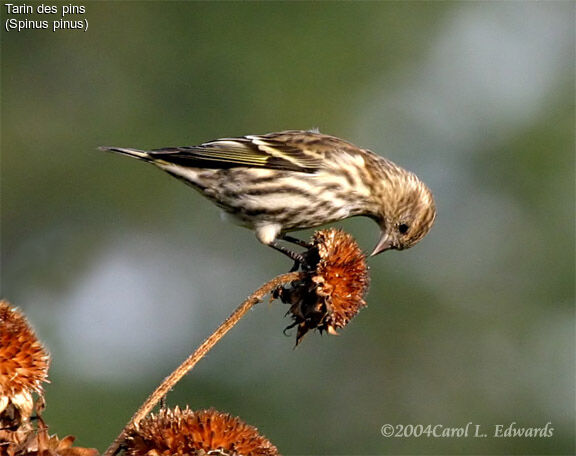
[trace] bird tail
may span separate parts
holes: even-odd
[[[147,161],[151,161],[151,157],[149,156],[148,152],[142,150],[130,148],[126,148],[110,147],[102,146],[104,147],[99,147],[99,150],[113,152],[117,153],[131,157]]]

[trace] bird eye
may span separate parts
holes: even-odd
[[[402,234],[406,234],[409,229],[409,225],[405,224],[402,224],[398,225],[398,231]]]

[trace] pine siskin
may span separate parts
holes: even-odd
[[[420,241],[430,230],[436,214],[433,196],[428,188],[417,176],[368,150],[359,148],[344,140],[314,131],[285,131],[276,133],[219,139],[196,146],[166,148],[147,151],[129,148],[105,147],[100,149],[120,153],[149,162],[189,184],[220,207],[237,223],[255,230],[258,240],[300,260],[278,243],[278,239],[298,241],[284,234],[290,231],[311,228],[355,216],[367,216],[377,222],[381,230],[381,235],[372,255],[391,249],[406,249]]]

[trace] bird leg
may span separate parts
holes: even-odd
[[[293,251],[287,248],[280,244],[276,240],[269,244],[271,247],[287,256],[295,262],[290,272],[296,271],[300,266],[304,267],[307,263],[303,255]]]
[[[283,234],[285,235],[282,235],[282,239],[286,241],[308,249],[312,248],[312,244],[294,237],[287,235]]]
[[[317,265],[320,259],[318,254],[318,250],[313,243],[307,242],[294,237],[283,234],[281,238],[283,240],[297,245],[307,249],[300,254],[304,261],[299,263],[296,262],[291,271],[292,272],[297,271],[300,264],[303,271],[310,271],[314,269]]]

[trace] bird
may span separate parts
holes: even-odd
[[[431,191],[415,174],[376,154],[337,137],[321,133],[316,130],[289,130],[265,134],[216,139],[194,146],[170,147],[150,150],[116,147],[100,147],[101,150],[118,153],[150,163],[194,188],[222,209],[227,219],[253,230],[261,243],[268,245],[298,261],[303,261],[302,256],[283,246],[279,241],[283,240],[301,245],[306,243],[288,235],[289,232],[321,226],[355,216],[365,216],[375,221],[380,229],[380,236],[371,256],[390,250],[404,250],[416,244],[430,231],[436,216],[435,202]]]

